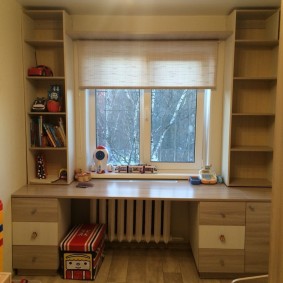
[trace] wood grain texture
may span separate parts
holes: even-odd
[[[19,222],[24,221],[35,222],[39,221],[46,222],[58,222],[58,200],[54,198],[50,199],[46,198],[31,199],[33,198],[22,198],[20,199],[12,199],[12,214],[13,222]]]
[[[139,180],[135,181],[127,180],[96,180],[89,183],[94,186],[83,189],[76,187],[77,182],[74,182],[69,185],[28,185],[24,186],[12,194],[12,198],[25,197],[35,198],[39,197],[43,198],[74,199],[145,199],[155,199],[183,201],[220,201],[224,200],[229,202],[234,201],[247,201],[251,200],[258,201],[267,201],[271,199],[271,188],[239,187],[227,187],[223,184],[193,186],[187,181],[167,181]]]
[[[218,279],[200,279],[197,271],[194,262],[190,249],[187,247],[175,249],[167,248],[149,248],[145,247],[127,248],[116,248],[106,247],[105,254],[105,258],[99,271],[95,281],[81,281],[79,282],[92,283],[148,283],[230,283],[232,280]],[[74,283],[74,281],[63,279],[58,275],[54,276],[14,276],[13,279],[25,278],[33,280],[39,280],[43,283]]]
[[[230,203],[220,202],[201,202],[199,212],[199,225],[219,225],[240,226],[245,225],[245,203],[229,202]]]
[[[251,202],[247,204],[246,229],[245,257],[245,271],[253,273],[253,272],[268,273],[269,253],[270,226],[271,203],[259,203]]]

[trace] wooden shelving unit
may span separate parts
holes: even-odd
[[[227,51],[226,58],[233,60],[233,64],[226,65],[226,73],[232,76],[227,81],[225,89],[225,103],[230,109],[225,111],[229,117],[225,123],[224,128],[228,138],[224,139],[224,150],[223,154],[228,154],[228,158],[224,160],[223,173],[225,183],[229,186],[242,186],[271,187],[272,181],[273,141],[274,130],[277,74],[278,47],[279,13],[278,9],[264,9],[260,10],[236,10],[231,13],[229,22],[234,31],[227,46]]]
[[[74,124],[72,120],[74,115],[73,104],[73,58],[72,54],[73,50],[73,44],[66,32],[67,27],[70,23],[70,18],[67,13],[61,10],[26,10],[23,14],[23,43],[24,47],[23,54],[25,78],[25,96],[26,118],[27,154],[28,183],[45,184],[52,183],[58,179],[60,170],[67,169],[67,179],[58,181],[54,183],[67,184],[73,180],[74,165]],[[52,147],[49,142],[48,145],[40,146],[32,143],[31,132],[31,123],[40,117],[44,121],[57,126],[60,118],[63,122],[66,136],[66,145],[57,147]],[[38,97],[45,97],[47,100],[51,85],[60,85],[62,93],[62,106],[60,112],[32,112],[31,107],[34,100]],[[50,77],[28,76],[27,69],[37,65],[45,65],[51,68],[54,76]],[[38,178],[36,174],[36,156],[40,154],[44,155],[47,174],[45,179]],[[43,135],[45,135],[44,128]]]

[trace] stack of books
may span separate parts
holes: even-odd
[[[66,145],[66,136],[64,128],[63,121],[61,117],[58,119],[57,123],[52,122],[44,121],[42,116],[41,115],[37,117],[32,119],[31,120],[31,128],[30,126],[31,134],[31,146],[36,147],[43,147],[47,145],[47,146],[56,147],[65,147]],[[47,139],[47,144],[43,141]]]

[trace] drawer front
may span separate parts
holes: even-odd
[[[12,221],[17,222],[25,221],[26,222],[58,222],[58,199],[29,198],[12,198]]]
[[[28,246],[13,246],[12,259],[13,257],[13,268],[18,269],[44,269],[57,270],[59,267],[59,253],[58,246],[32,246],[34,247]]]
[[[245,226],[245,202],[200,202],[199,207],[199,225],[239,225]]]
[[[199,272],[212,273],[216,272],[217,273],[240,273],[244,272],[244,250],[232,250],[210,249],[199,249]]]
[[[206,225],[199,225],[199,248],[204,248],[227,249],[244,249],[245,239],[245,226],[228,226]]]
[[[13,245],[42,245],[46,246],[51,245],[58,245],[59,241],[58,236],[58,224],[56,223],[26,222],[13,222]]]

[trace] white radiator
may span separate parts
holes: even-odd
[[[148,242],[153,241],[157,243],[161,242],[168,243],[170,239],[170,215],[171,205],[170,201],[144,200],[107,199],[109,200],[102,199],[100,200],[91,200],[90,219],[92,223],[103,223],[107,225],[107,239],[110,241],[129,241],[127,242],[135,241],[139,242],[143,241]]]

